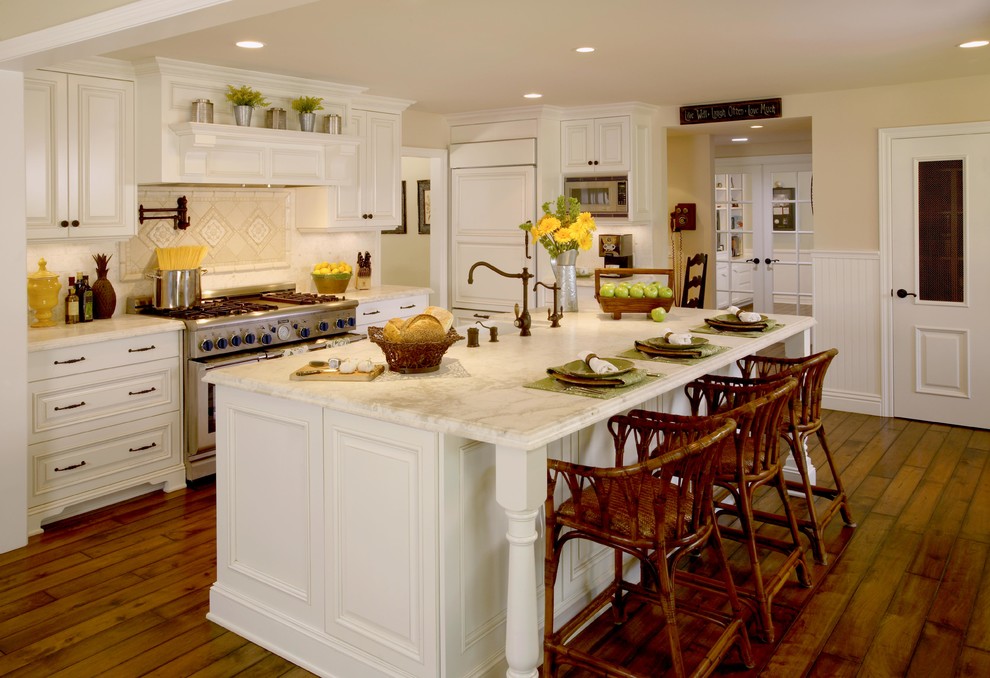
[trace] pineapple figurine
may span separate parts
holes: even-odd
[[[116,294],[111,282],[107,278],[110,259],[113,255],[101,254],[92,255],[96,263],[97,279],[92,285],[93,297],[93,318],[98,319],[107,319],[112,317],[116,306]]]

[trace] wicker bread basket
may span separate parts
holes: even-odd
[[[450,346],[465,338],[458,334],[455,329],[450,329],[443,341],[412,343],[387,341],[383,335],[383,327],[368,327],[368,339],[379,346],[384,353],[390,370],[401,373],[422,373],[435,371],[439,369],[443,356]]]
[[[613,319],[621,319],[623,313],[644,313],[648,316],[655,307],[663,307],[665,311],[669,311],[674,302],[674,298],[628,298],[606,297],[600,296],[599,292],[601,285],[600,278],[602,274],[626,274],[667,275],[668,285],[671,289],[675,289],[673,282],[674,271],[670,269],[613,268],[601,269],[595,268],[595,296],[603,312],[612,314]]]

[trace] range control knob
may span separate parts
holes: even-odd
[[[218,338],[216,341],[216,348],[219,350],[225,349],[227,347],[228,343],[227,339],[223,338]]]
[[[348,317],[347,322],[348,326],[353,327],[357,326],[356,325],[356,319],[353,317]]]
[[[210,339],[206,339],[201,342],[200,347],[201,351],[207,352],[212,351],[214,347],[214,342]]]
[[[257,339],[256,335],[252,332],[248,332],[244,337],[244,342],[249,345],[253,345]]]
[[[260,340],[262,345],[269,345],[272,343],[273,339],[272,335],[266,332],[262,334]]]
[[[242,338],[238,335],[232,335],[229,341],[232,347],[236,347],[240,346],[242,342]]]
[[[330,327],[329,323],[328,322],[324,320],[325,321],[320,321],[318,324],[318,330],[321,332],[327,332]]]
[[[335,324],[337,328],[342,329],[346,327],[346,320],[343,318],[338,318]]]
[[[304,338],[308,338],[310,335],[310,329],[307,327],[303,327],[298,330],[299,337]]]

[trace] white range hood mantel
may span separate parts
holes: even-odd
[[[356,137],[350,136],[216,124],[183,122],[169,125],[169,132],[175,136],[178,159],[177,175],[153,183],[267,184],[313,186],[345,185],[353,181],[361,141]]]

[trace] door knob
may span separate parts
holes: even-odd
[[[908,297],[908,296],[917,297],[916,293],[911,292],[907,292],[905,289],[901,288],[896,291],[897,297],[902,299]]]
[[[749,259],[745,261],[748,263],[759,264],[761,260],[757,257],[752,258],[754,259]],[[769,264],[769,259],[768,262]]]
[[[777,259],[766,258],[763,262],[767,265],[769,265],[773,263],[777,263],[781,260]]]

